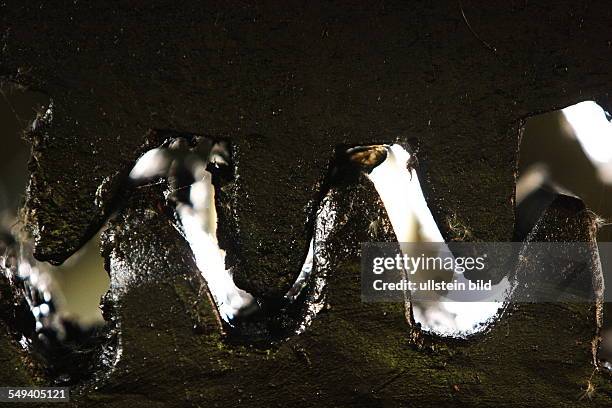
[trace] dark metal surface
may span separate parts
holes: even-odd
[[[609,111],[608,89],[612,82],[610,32],[612,12],[607,2],[462,2],[292,3],[162,2],[133,1],[110,5],[103,2],[75,2],[60,7],[41,1],[0,2],[0,74],[3,79],[48,94],[52,101],[52,115],[41,119],[29,137],[34,149],[24,219],[34,240],[36,258],[61,263],[93,235],[125,198],[125,177],[138,156],[165,141],[168,130],[228,139],[233,147],[237,178],[225,201],[232,227],[219,238],[236,246],[227,254],[239,285],[260,296],[274,299],[286,291],[298,274],[312,231],[312,215],[336,147],[409,140],[418,151],[420,176],[432,211],[447,240],[468,235],[479,241],[511,240],[514,226],[513,196],[520,125],[526,116],[594,98]],[[225,343],[185,244],[159,211],[159,197],[133,199],[111,225],[116,240],[106,246],[112,280],[108,316],[123,353],[114,371],[100,371],[99,383],[82,385],[82,394],[73,398],[77,405],[181,406],[186,404],[268,406],[306,406],[489,405],[574,406],[588,380],[598,385],[593,404],[607,406],[612,392],[607,374],[594,374],[593,353],[598,331],[597,306],[548,305],[516,306],[489,333],[464,343],[425,338],[406,324],[403,307],[362,305],[358,298],[358,242],[371,239],[364,220],[381,216],[375,192],[369,186],[349,187],[338,196],[338,211],[346,221],[328,244],[334,257],[328,272],[329,310],[318,316],[307,333],[266,351]],[[29,355],[3,334],[0,338],[0,381],[26,384],[48,382]],[[545,239],[592,237],[589,218],[553,209],[544,222]],[[572,219],[577,229],[562,229]],[[117,354],[111,350],[103,356],[112,360]]]

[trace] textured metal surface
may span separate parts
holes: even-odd
[[[592,98],[609,110],[608,88],[611,82],[609,29],[612,19],[607,2],[486,2],[339,4],[246,4],[131,1],[118,5],[78,2],[60,7],[37,1],[0,3],[0,73],[3,79],[46,93],[52,99],[52,113],[29,135],[34,150],[24,219],[36,244],[36,258],[60,263],[81,246],[124,201],[125,176],[139,155],[165,141],[167,130],[227,138],[233,146],[237,177],[227,200],[233,230],[224,232],[238,284],[260,296],[273,299],[286,291],[296,277],[308,244],[313,210],[337,146],[408,141],[418,149],[419,169],[430,205],[446,239],[468,236],[481,241],[510,240],[513,232],[513,196],[520,122],[526,116]],[[575,405],[588,380],[598,385],[593,404],[609,405],[610,385],[607,374],[593,373],[593,347],[598,331],[597,306],[547,305],[517,306],[486,334],[464,343],[424,338],[407,325],[403,307],[362,305],[358,298],[358,242],[368,240],[366,219],[380,216],[374,190],[366,187],[348,187],[337,200],[343,223],[328,244],[334,257],[329,270],[328,295],[330,309],[319,315],[305,334],[265,350],[225,342],[201,282],[196,279],[187,246],[168,224],[156,196],[133,198],[112,225],[115,242],[106,244],[113,285],[107,316],[114,319],[110,341],[122,341],[122,353],[113,372],[102,367],[97,390],[85,384],[75,403],[146,406],[197,403],[258,406],[317,405],[411,406],[478,405]],[[26,384],[48,382],[31,358],[6,336],[0,336],[0,380]],[[592,237],[590,219],[553,209],[544,221],[545,239]],[[573,218],[577,229],[562,229]],[[104,355],[112,367],[113,350]]]

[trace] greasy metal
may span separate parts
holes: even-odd
[[[170,130],[231,140],[236,178],[219,204],[219,217],[235,234],[219,229],[239,286],[272,301],[286,292],[295,278],[308,245],[322,185],[337,147],[399,142],[419,147],[419,174],[433,213],[447,239],[510,240],[513,232],[513,200],[519,131],[523,118],[592,98],[610,112],[608,87],[612,79],[609,38],[602,37],[612,22],[608,2],[465,2],[381,3],[341,5],[328,3],[256,4],[149,2],[134,0],[121,5],[79,1],[58,8],[37,0],[0,2],[0,74],[3,79],[50,95],[53,113],[42,117],[28,137],[34,147],[24,220],[34,241],[36,258],[60,264],[93,235],[120,203],[124,205],[103,241],[113,284],[105,302],[108,345],[77,384],[73,399],[75,406],[214,406],[458,406],[610,406],[612,391],[609,374],[599,371],[593,361],[598,339],[600,305],[512,305],[488,332],[467,340],[428,338],[407,323],[402,305],[370,305],[359,302],[359,241],[391,238],[368,236],[368,223],[385,215],[372,186],[366,182],[339,187],[335,203],[340,221],[326,243],[330,261],[326,266],[328,305],[303,334],[267,347],[238,344],[224,338],[186,243],[170,224],[163,195],[155,188],[124,198],[124,180],[139,155],[165,141]],[[1,280],[0,384],[52,384],[41,361],[18,345],[19,331],[12,324],[17,309],[10,286]],[[547,212],[529,240],[592,240],[594,226],[585,212],[561,199]]]

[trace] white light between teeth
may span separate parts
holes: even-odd
[[[225,252],[219,248],[216,234],[217,220],[214,202],[214,190],[209,172],[197,172],[203,176],[191,186],[190,201],[193,206],[179,203],[176,208],[184,229],[185,236],[193,251],[196,263],[208,285],[222,318],[229,323],[241,310],[256,302],[250,294],[236,286],[230,271],[225,268]],[[369,175],[384,204],[399,242],[445,242],[427,205],[416,172],[406,168],[411,155],[399,144],[390,145],[387,159]],[[424,311],[415,306],[415,318],[427,330],[441,334],[469,334],[478,325],[496,314],[501,303],[495,302],[434,302],[429,302],[433,304]],[[165,175],[169,167],[167,154],[161,149],[154,149],[145,154],[136,164],[130,175],[134,179]],[[310,241],[308,253],[298,278],[286,297],[295,299],[312,273],[314,258],[314,240]],[[316,219],[322,220],[328,215],[320,211]],[[466,279],[461,275],[456,275],[457,280]]]
[[[586,101],[567,107],[562,110],[564,116],[572,128],[577,139],[586,155],[597,169],[599,175],[602,181],[606,183],[612,183],[612,123],[608,122],[604,109],[592,101]]]
[[[182,203],[176,204],[176,210],[182,224],[185,237],[191,248],[198,268],[204,278],[217,306],[220,315],[223,320],[230,323],[243,310],[248,309],[257,303],[252,295],[236,286],[230,270],[226,269],[225,259],[226,253],[219,246],[217,238],[217,215],[215,205],[215,192],[211,175],[206,169],[204,162],[193,164],[192,172],[197,181],[190,186],[190,205]],[[166,177],[171,163],[170,155],[163,147],[146,152],[138,161],[130,173],[130,178],[136,181],[158,177]],[[314,255],[313,250],[313,241],[311,240],[308,254],[297,280],[287,295],[288,298],[296,298],[312,271]],[[212,153],[211,162],[220,163],[226,163],[220,153]]]
[[[407,167],[411,156],[403,147],[397,144],[389,145],[387,158],[369,174],[369,178],[373,183],[384,205],[401,248],[403,243],[420,242],[445,242],[424,197],[416,171]],[[495,316],[504,303],[500,302],[465,302],[431,301],[429,302],[413,302],[413,312],[415,321],[421,324],[425,330],[441,335],[463,336],[477,332],[483,329],[480,325]],[[456,273],[453,279],[467,284],[467,280],[463,274]],[[505,278],[499,285],[504,288],[509,282]]]
[[[608,163],[612,161],[612,124],[606,118],[604,110],[593,101],[585,101],[569,107],[562,109],[563,114],[574,130],[576,136],[583,149],[592,161],[600,163]]]
[[[140,158],[132,169],[129,176],[133,180],[138,180],[151,178],[155,177],[164,176],[167,174],[170,164],[167,153],[164,148],[157,148],[148,151]]]

